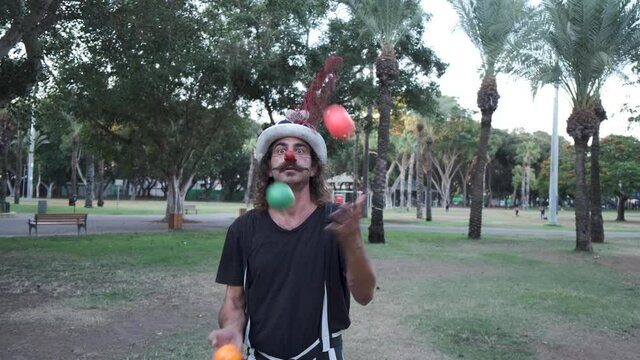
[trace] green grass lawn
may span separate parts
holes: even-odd
[[[189,233],[175,232],[164,234],[133,234],[89,235],[78,237],[0,238],[0,253],[1,265],[0,288],[10,287],[18,292],[36,288],[45,291],[59,292],[70,305],[76,308],[108,308],[112,306],[123,306],[143,299],[156,291],[161,291],[167,287],[163,284],[173,277],[190,272],[214,272],[217,259],[224,237],[222,232],[194,232]]]
[[[640,262],[640,242],[634,241],[618,244],[596,245],[596,255],[574,253],[567,241],[522,237],[516,239],[495,237],[477,241],[469,241],[457,236],[412,234],[406,237],[396,233],[385,247],[370,247],[370,252],[376,257],[395,256],[402,259],[451,264],[482,265],[484,270],[470,275],[450,277],[427,277],[423,279],[412,279],[394,286],[398,292],[409,296],[415,303],[403,317],[402,322],[419,332],[440,351],[451,356],[472,359],[534,359],[536,345],[548,340],[546,330],[552,327],[567,325],[597,333],[636,334],[640,331],[640,310],[637,305],[640,294],[640,273],[631,274],[618,271],[600,264],[601,257],[633,253]]]
[[[640,272],[618,271],[605,261],[623,255],[640,261],[640,240],[627,240],[595,245],[596,254],[578,254],[573,252],[574,244],[570,239],[526,236],[510,237],[484,237],[479,241],[467,241],[462,235],[419,232],[387,231],[387,244],[366,246],[373,262],[415,263],[424,266],[481,269],[477,271],[438,276],[422,276],[410,273],[393,275],[378,272],[378,282],[388,292],[403,297],[407,304],[397,323],[386,324],[390,329],[405,328],[419,336],[434,349],[453,358],[480,359],[534,359],[536,346],[549,341],[548,329],[561,326],[602,334],[637,335],[640,331]],[[38,287],[55,293],[64,306],[74,309],[126,309],[159,292],[167,291],[173,279],[196,274],[214,275],[224,236],[224,231],[212,232],[183,231],[157,234],[116,234],[64,237],[0,238],[0,289],[10,289],[15,293]],[[147,340],[142,359],[201,359],[210,357],[211,350],[203,339],[207,329],[179,329],[169,338]]]

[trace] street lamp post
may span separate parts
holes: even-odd
[[[553,110],[553,124],[551,144],[551,158],[550,171],[549,194],[549,225],[558,225],[557,218],[558,190],[558,158],[559,154],[558,141],[558,109],[559,83],[554,84],[555,92]]]

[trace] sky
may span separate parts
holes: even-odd
[[[449,64],[446,72],[438,81],[442,94],[457,98],[460,105],[467,109],[477,111],[476,94],[480,86],[480,54],[459,26],[458,16],[447,0],[422,0],[423,9],[432,15],[431,20],[427,23],[424,41],[433,50],[442,61]],[[534,99],[528,81],[515,79],[504,74],[499,74],[497,78],[500,97],[498,107],[492,118],[492,127],[511,131],[520,128],[528,132],[543,131],[551,134],[553,121],[553,104],[555,92],[553,86],[547,86],[538,91]],[[611,78],[605,84],[602,91],[602,102],[609,118],[602,123],[600,133],[602,137],[612,134],[632,135],[640,139],[640,126],[636,125],[629,129],[627,119],[629,115],[619,112],[624,103],[640,106],[640,87],[624,86],[620,78]],[[568,140],[570,139],[566,132],[566,121],[571,111],[570,97],[560,89],[558,117],[558,134]],[[479,112],[473,118],[480,120]]]

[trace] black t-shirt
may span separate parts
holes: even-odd
[[[346,280],[346,271],[343,255],[335,237],[323,229],[329,222],[327,215],[331,210],[321,205],[299,226],[292,230],[282,229],[272,220],[267,211],[250,211],[234,221],[228,230],[216,278],[218,283],[234,286],[243,286],[245,266],[247,270],[245,293],[248,315],[251,319],[250,340],[252,347],[267,354],[282,358],[287,358],[297,355],[320,337],[322,308],[325,280],[327,288],[329,323],[329,330],[333,333],[349,327],[349,293]]]

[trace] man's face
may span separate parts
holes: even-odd
[[[292,137],[286,137],[276,140],[272,145],[272,153],[270,161],[271,169],[271,176],[277,181],[287,182],[290,185],[308,183],[310,177],[314,176],[317,171],[317,166],[312,163],[312,149],[306,142],[298,138]]]

